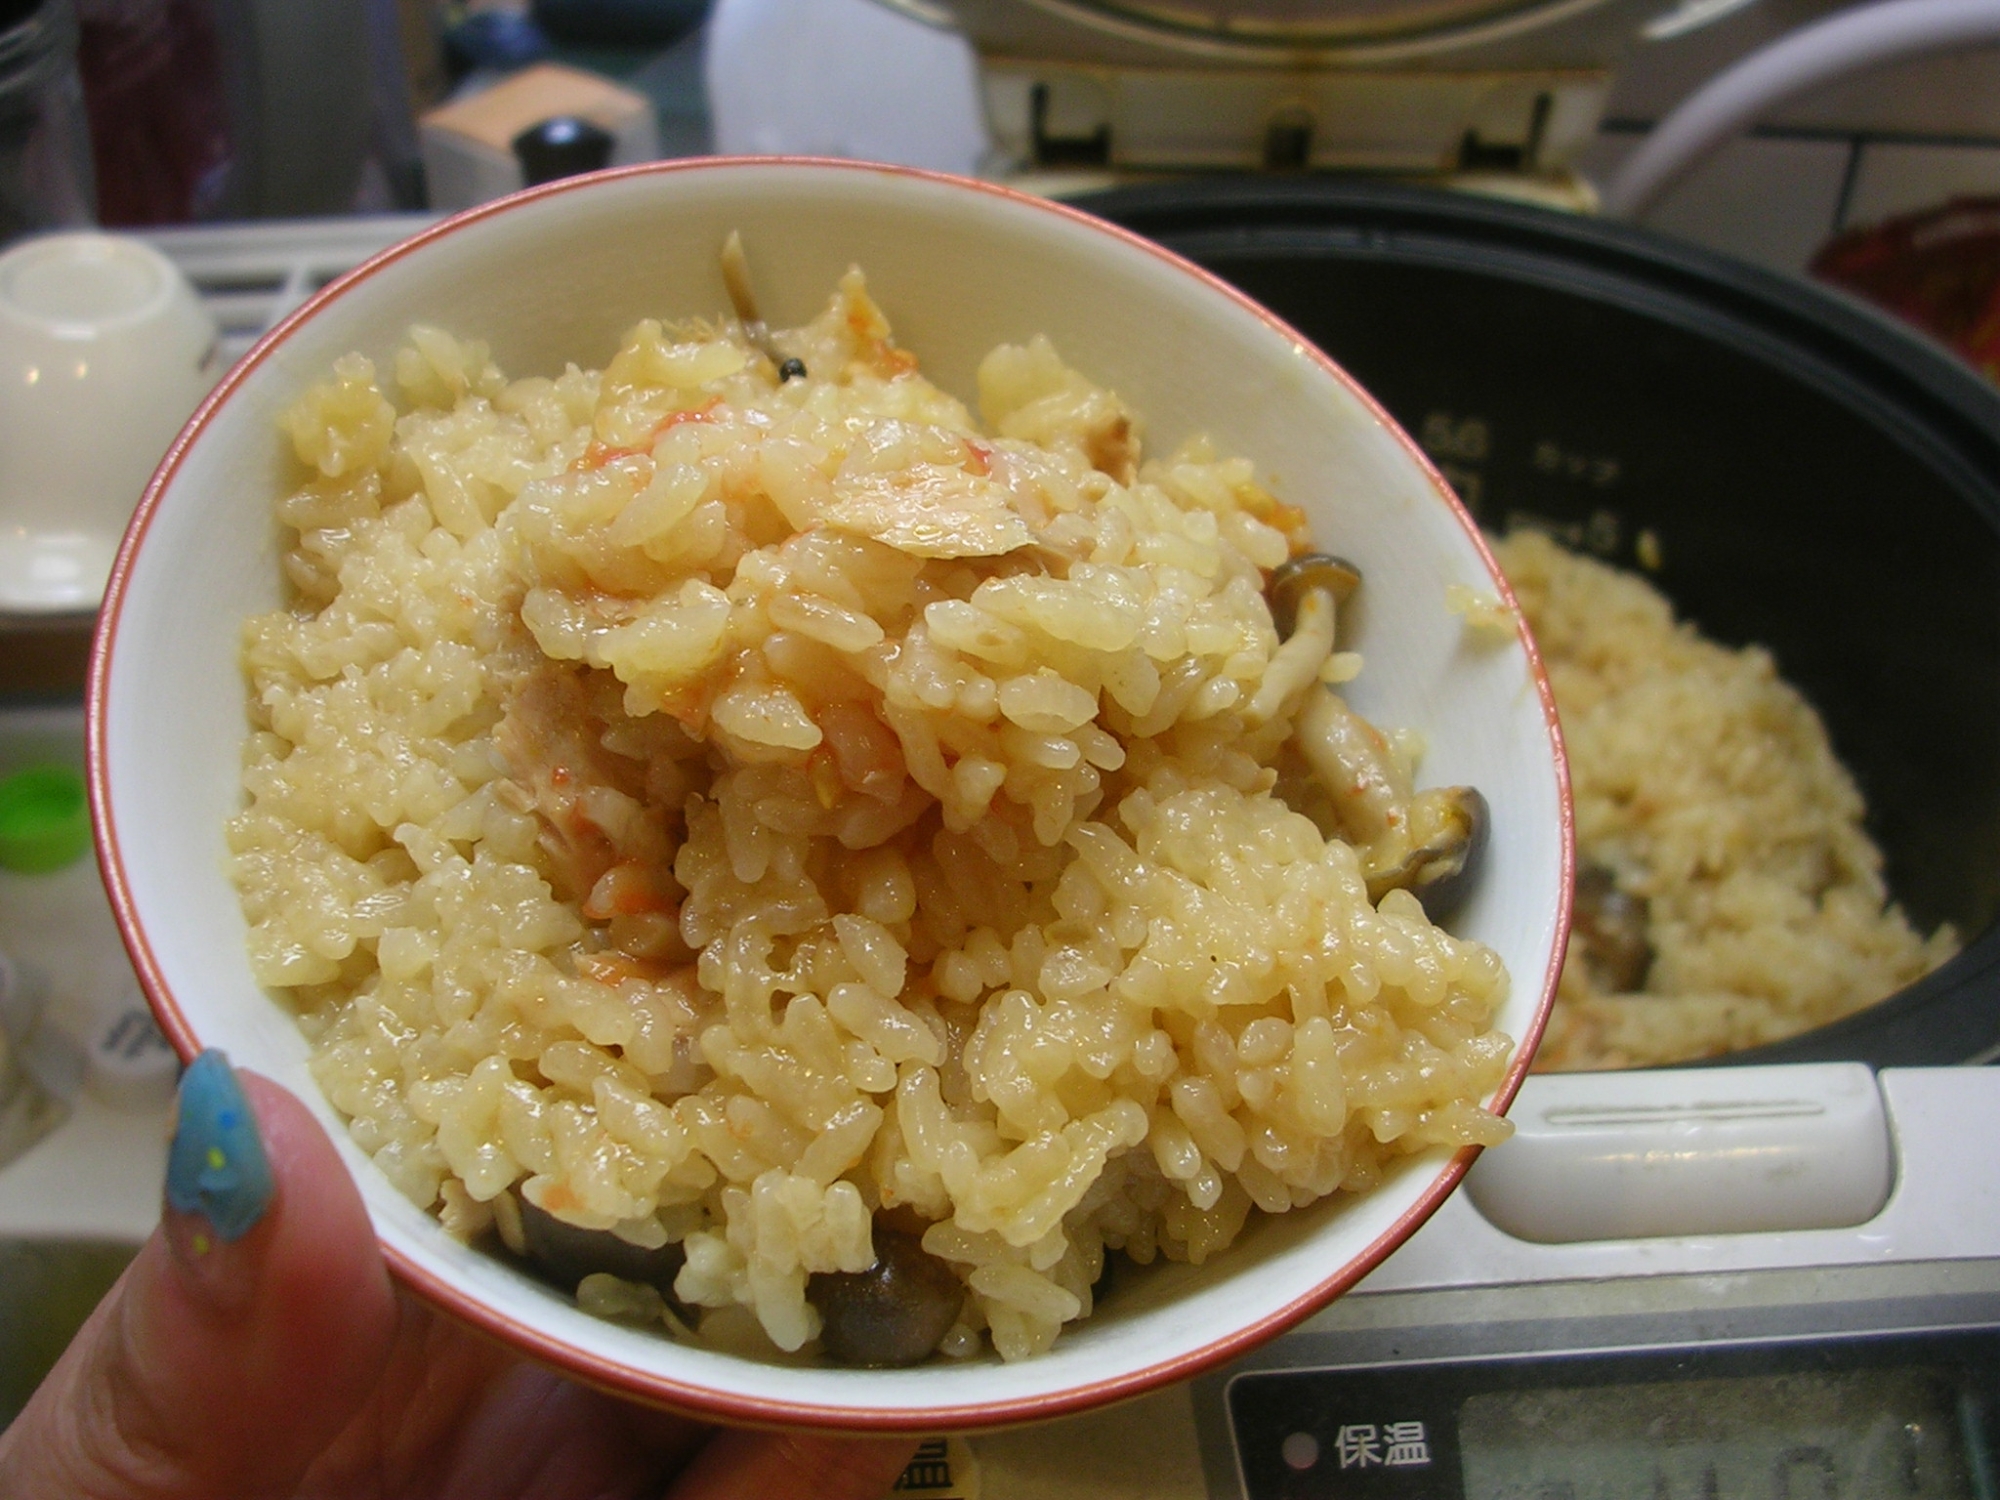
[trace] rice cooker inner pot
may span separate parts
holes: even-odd
[[[1354,374],[1421,443],[1488,529],[1541,524],[1609,562],[1646,571],[1685,617],[1725,644],[1762,643],[1819,710],[1866,798],[1892,892],[1923,931],[1949,920],[1968,941],[1960,956],[1929,977],[1849,1019],[1727,1061],[1860,1060],[1878,1065],[1965,1062],[2000,1047],[2000,585],[2000,396],[1940,350],[1837,295],[1636,230],[1463,195],[1338,180],[1212,180],[1112,190],[1078,204],[1159,240],[1220,274],[1286,318]]]

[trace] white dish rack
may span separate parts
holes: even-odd
[[[263,332],[313,294],[371,256],[436,221],[434,215],[410,214],[335,219],[293,220],[168,229],[151,232],[144,237],[180,267],[218,322],[225,359],[234,362]]]

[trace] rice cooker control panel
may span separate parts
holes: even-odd
[[[1254,1500],[1318,1496],[1503,1500],[1820,1500],[1854,1496],[1989,1500],[2000,1491],[2000,1159],[1984,1145],[2000,1135],[2000,1073],[1990,1068],[1888,1069],[1838,1065],[1532,1077],[1512,1111],[1520,1138],[1490,1153],[1426,1227],[1346,1297],[1259,1353],[1195,1384],[1194,1407],[1210,1495]]]
[[[1242,1493],[1251,1500],[1313,1495],[1411,1500],[1713,1500],[1736,1497],[1968,1500],[1993,1495],[1995,1393],[2000,1390],[2000,1331],[1985,1329],[1881,1335],[1871,1338],[1404,1367],[1269,1372],[1240,1378],[1225,1393]]]

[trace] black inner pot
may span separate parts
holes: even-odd
[[[1940,350],[1843,297],[1635,230],[1506,203],[1380,184],[1304,178],[1200,180],[1121,189],[1078,200],[1079,205],[1168,245],[1247,291],[1333,355],[1421,442],[1485,527],[1503,531],[1527,519],[1612,562],[1637,568],[1642,533],[1658,542],[1655,582],[1702,631],[1726,644],[1763,643],[1819,710],[1867,799],[1891,890],[1922,930],[1949,920],[1969,942],[1957,960],[1893,997],[1839,1023],[1726,1061],[1859,1060],[1885,1066],[1984,1059],[2000,1042],[2000,592],[2000,396]]]

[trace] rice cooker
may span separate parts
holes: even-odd
[[[1540,0],[945,0],[885,0],[918,16],[948,15],[978,52],[985,111],[1003,171],[1340,169],[1558,178],[1595,130],[1616,64],[1638,38],[1675,36],[1736,9],[1739,0]]]
[[[1141,1420],[1106,1414],[1062,1435],[979,1444],[1000,1467],[1051,1472],[1053,1450],[1079,1475],[1114,1441],[1150,1496],[1611,1500],[2000,1496],[2000,1071],[1981,1066],[2000,1046],[2000,394],[1937,348],[1847,298],[1630,228],[1462,194],[1331,177],[1235,177],[1153,182],[1076,200],[1203,263],[1275,310],[1357,376],[1428,452],[1484,525],[1536,524],[1611,562],[1636,567],[1646,532],[1654,582],[1711,638],[1764,644],[1815,704],[1866,795],[1892,890],[1922,929],[1950,920],[1968,940],[1956,960],[1873,1008],[1805,1036],[1699,1067],[1531,1077],[1511,1112],[1518,1136],[1480,1159],[1457,1196],[1353,1292],[1245,1360],[1162,1397]]]

